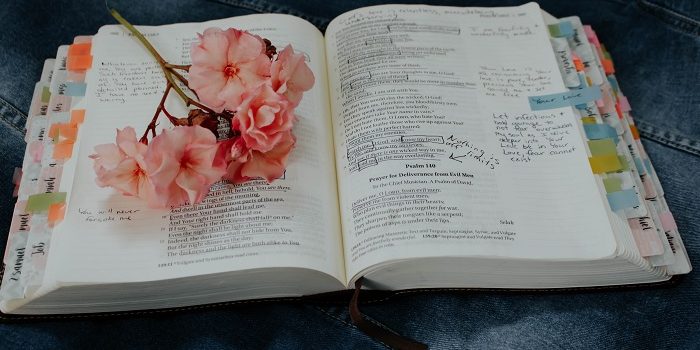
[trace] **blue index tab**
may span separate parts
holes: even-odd
[[[595,140],[599,139],[612,138],[616,144],[619,142],[619,138],[615,129],[607,124],[583,124],[584,129],[586,136],[589,140]]]
[[[532,111],[552,109],[585,104],[589,102],[597,100],[601,98],[601,92],[599,86],[593,86],[584,88],[572,90],[560,93],[527,97]]]
[[[617,94],[620,92],[619,85],[614,75],[609,75],[607,78],[616,95]]]
[[[574,31],[573,26],[570,21],[560,21],[559,23],[550,25],[548,27],[551,36],[556,37],[570,37],[574,35]]]
[[[623,209],[636,207],[640,205],[637,194],[634,189],[627,189],[606,194],[609,203],[612,211],[618,211]]]
[[[633,157],[636,169],[640,175],[646,174],[647,172],[643,164],[641,159],[638,157]]]
[[[83,83],[68,82],[67,84],[66,82],[66,88],[65,95],[70,96],[85,96],[86,89],[86,85],[87,84]]]

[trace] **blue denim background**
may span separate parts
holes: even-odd
[[[700,277],[693,271],[679,286],[669,289],[545,295],[492,293],[461,294],[455,293],[411,294],[363,306],[366,315],[400,333],[428,344],[433,348],[489,348],[528,349],[551,348],[581,349],[700,348]],[[580,15],[584,23],[592,24],[614,58],[620,83],[631,104],[646,148],[655,165],[693,263],[700,266],[700,203],[700,94],[697,81],[700,76],[700,1],[546,1],[540,1],[541,7],[556,16]],[[0,348],[320,348],[384,349],[384,345],[364,335],[351,324],[345,305],[280,303],[242,305],[225,309],[193,311],[163,315],[143,315],[112,319],[60,320],[0,325]],[[58,44],[69,43],[75,35],[93,33],[103,24],[113,23],[101,1],[8,1],[0,5],[0,180],[0,245],[4,245],[12,204],[10,179],[14,168],[21,165],[24,146],[22,130],[33,87],[45,58],[53,57]],[[376,1],[307,0],[303,1],[173,0],[157,2],[110,1],[125,17],[138,24],[156,24],[213,19],[260,12],[281,12],[303,17],[323,29],[334,16],[353,8],[381,3]],[[410,2],[465,6],[503,6],[523,3],[519,1],[425,1]]]

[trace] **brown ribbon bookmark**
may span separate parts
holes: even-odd
[[[355,283],[355,290],[349,305],[349,311],[352,323],[369,336],[395,349],[406,350],[424,350],[428,349],[427,345],[397,334],[387,328],[378,325],[365,319],[361,311],[359,310],[358,301],[364,277],[360,277]]]

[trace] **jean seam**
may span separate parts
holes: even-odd
[[[215,1],[226,4],[251,10],[260,13],[280,13],[292,15],[305,19],[321,29],[324,29],[331,20],[327,17],[310,15],[301,11],[296,10],[290,7],[282,5],[274,4],[264,1],[254,1],[226,0],[213,0]]]
[[[680,134],[659,128],[653,125],[636,119],[635,123],[641,135],[646,138],[661,144],[696,155],[700,156],[700,141],[695,140]]]
[[[314,306],[315,310],[316,309],[328,317],[329,317],[346,325],[352,328],[359,330],[354,324],[350,323],[343,319],[334,315],[333,315],[322,308],[318,306]],[[392,349],[390,346],[379,340],[375,339],[371,339],[379,343],[388,349]],[[386,327],[382,325],[379,326],[381,326],[386,329]]]
[[[682,14],[674,10],[646,0],[638,0],[637,4],[642,10],[667,23],[679,30],[695,36],[700,36],[700,22],[692,18]]]
[[[25,131],[24,125],[23,125],[27,118],[27,116],[16,108],[11,104],[0,97],[0,119],[5,123],[11,126],[12,129],[17,132],[23,136]]]

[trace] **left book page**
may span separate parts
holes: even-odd
[[[165,80],[159,66],[138,41],[119,25],[103,26],[93,40],[93,66],[87,77],[87,113],[81,132],[77,166],[64,222],[55,230],[55,242],[49,259],[44,283],[47,287],[69,283],[116,283],[149,281],[241,270],[281,267],[311,269],[327,274],[345,284],[341,240],[323,36],[314,26],[298,18],[282,15],[254,15],[215,21],[139,28],[167,61],[176,64],[188,64],[190,48],[199,33],[210,27],[243,29],[269,39],[280,49],[289,44],[304,54],[316,78],[314,88],[307,92],[296,112],[299,119],[294,131],[298,141],[284,176],[271,184],[264,181],[253,181],[240,185],[217,183],[203,203],[164,210],[151,210],[138,200],[122,196],[112,189],[97,187],[90,157],[96,145],[114,142],[117,129],[132,125],[140,135],[153,115],[165,87]],[[167,102],[168,109],[178,115],[187,115],[183,104],[173,92]],[[169,128],[164,118],[159,125]]]

